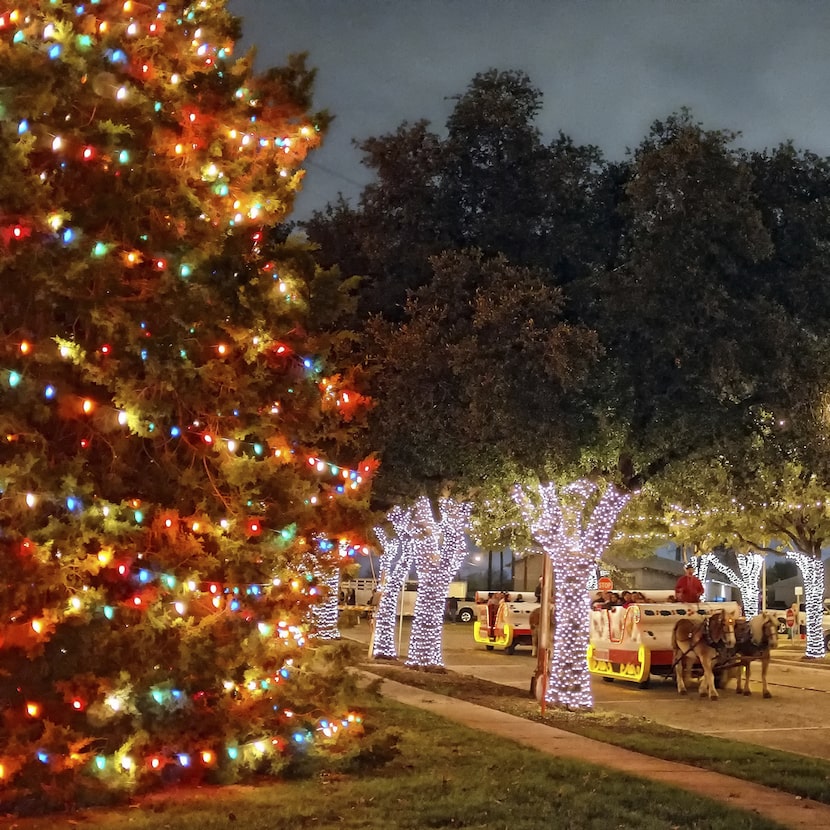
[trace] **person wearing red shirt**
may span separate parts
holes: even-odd
[[[704,593],[704,588],[701,582],[694,573],[694,568],[692,564],[686,564],[684,575],[679,578],[675,587],[675,594],[677,602],[694,603],[699,602]]]

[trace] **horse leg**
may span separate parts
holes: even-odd
[[[747,659],[744,664],[745,666],[745,675],[746,673],[744,690],[743,692],[744,696],[750,696],[751,692],[750,685],[751,669],[752,659]]]
[[[772,696],[767,685],[767,672],[770,660],[770,653],[768,649],[763,655],[761,659],[761,670],[763,694],[763,698],[771,698]]]
[[[737,679],[736,694],[740,695],[743,693],[745,685],[745,676],[747,669],[747,663],[742,659],[736,670],[737,672]]]
[[[687,689],[684,681],[685,661],[684,656],[680,655],[675,655],[675,671],[678,693],[683,695],[687,694]]]
[[[708,655],[701,655],[700,660],[701,666],[703,670],[703,676],[700,687],[700,698],[708,691],[708,696],[710,700],[717,700],[719,696],[715,687],[714,674],[714,659]]]

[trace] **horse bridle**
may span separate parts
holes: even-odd
[[[712,618],[711,616],[707,616],[702,627],[705,641],[709,646],[717,649],[718,644],[726,645],[724,634],[726,626],[724,623],[723,630],[719,638],[715,639],[711,633],[710,626]]]

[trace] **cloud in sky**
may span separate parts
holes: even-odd
[[[700,0],[688,3],[652,0],[310,0],[290,4],[268,0],[229,0],[229,9],[244,18],[244,46],[257,46],[259,68],[281,63],[290,52],[307,51],[318,72],[315,105],[336,115],[323,149],[311,156],[298,212],[301,216],[333,199],[341,192],[353,199],[369,177],[351,140],[391,132],[402,122],[427,118],[440,133],[453,104],[447,97],[463,93],[474,74],[491,68],[524,70],[544,95],[544,107],[537,124],[549,141],[561,130],[577,142],[599,145],[609,158],[620,158],[644,136],[651,122],[685,106],[707,127],[741,131],[740,145],[753,148],[773,147],[786,139],[822,155],[830,155],[830,109],[826,92],[830,86],[830,3],[795,0]]]

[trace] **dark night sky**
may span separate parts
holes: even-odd
[[[788,139],[821,155],[830,155],[830,3],[795,0],[699,0],[695,2],[643,0],[388,0],[229,0],[229,9],[244,18],[244,46],[257,46],[259,69],[281,63],[290,52],[309,51],[311,65],[319,68],[315,104],[337,115],[322,150],[312,155],[295,219],[335,198],[338,192],[353,198],[368,178],[350,141],[390,132],[402,122],[427,118],[439,132],[453,104],[445,98],[463,92],[475,73],[491,68],[525,70],[544,95],[544,109],[537,123],[546,139],[553,139],[560,129],[579,143],[598,144],[609,158],[620,158],[644,136],[651,122],[686,105],[706,127],[741,131],[740,145],[759,149]]]

